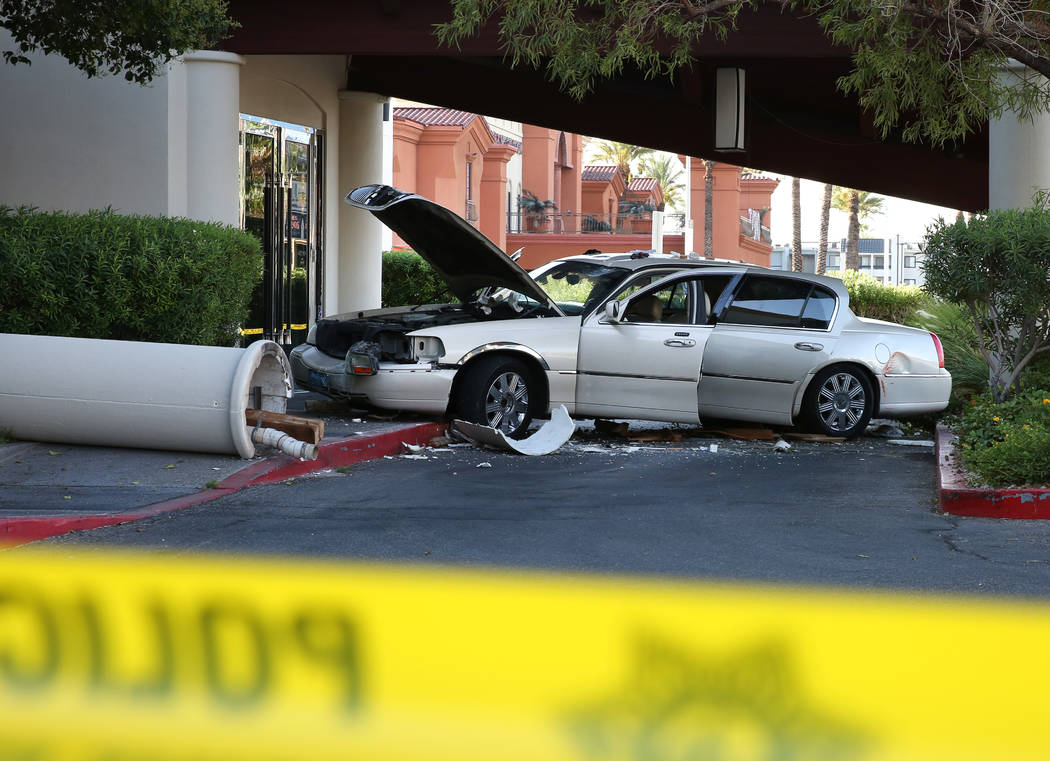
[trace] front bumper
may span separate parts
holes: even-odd
[[[456,370],[439,368],[431,364],[380,363],[378,374],[370,376],[355,375],[347,371],[346,360],[331,357],[310,344],[302,344],[291,351],[289,358],[294,378],[298,386],[336,398],[345,398],[379,408],[406,410],[443,415],[448,408],[451,389]]]

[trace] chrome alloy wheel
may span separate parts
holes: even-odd
[[[485,415],[489,426],[502,431],[509,436],[520,429],[528,413],[529,407],[528,389],[525,379],[516,372],[508,371],[496,376],[487,392],[485,402]]]
[[[855,427],[863,414],[866,406],[865,389],[859,380],[852,374],[841,372],[829,376],[820,388],[817,397],[817,412],[828,428],[837,431],[846,431]]]

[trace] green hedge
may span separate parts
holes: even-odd
[[[389,251],[383,253],[382,278],[382,307],[411,306],[422,304],[459,302],[457,298],[448,290],[446,285],[426,261],[413,251]]]
[[[231,345],[237,340],[237,330],[246,315],[250,296],[263,271],[258,239],[244,231],[217,224],[184,219],[121,215],[109,210],[77,214],[0,206],[0,267],[5,283],[0,292],[0,332],[211,345]]]
[[[890,285],[881,283],[869,274],[853,270],[840,272],[828,272],[827,274],[841,279],[850,294],[850,308],[857,316],[899,323],[907,322],[914,313],[928,302],[929,298],[925,292],[918,287]]]

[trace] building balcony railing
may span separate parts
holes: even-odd
[[[550,212],[545,214],[511,213],[507,215],[507,233],[546,234],[593,234],[597,235],[638,234],[649,234],[652,230],[653,219],[651,211],[631,214],[590,214],[570,212]],[[668,214],[663,215],[664,234],[681,234],[685,223],[684,214]]]
[[[772,241],[770,228],[764,225],[760,225],[760,229],[756,232],[755,225],[749,218],[740,216],[740,235],[757,240],[770,245]]]

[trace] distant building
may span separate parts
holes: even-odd
[[[921,267],[924,256],[918,242],[898,243],[895,239],[861,238],[858,245],[860,271],[869,274],[880,282],[888,284],[923,286],[924,282]],[[846,239],[829,242],[826,271],[840,270],[844,264]],[[786,244],[773,247],[770,256],[771,269],[791,270],[791,246]],[[803,272],[814,273],[816,268],[817,242],[803,242]]]

